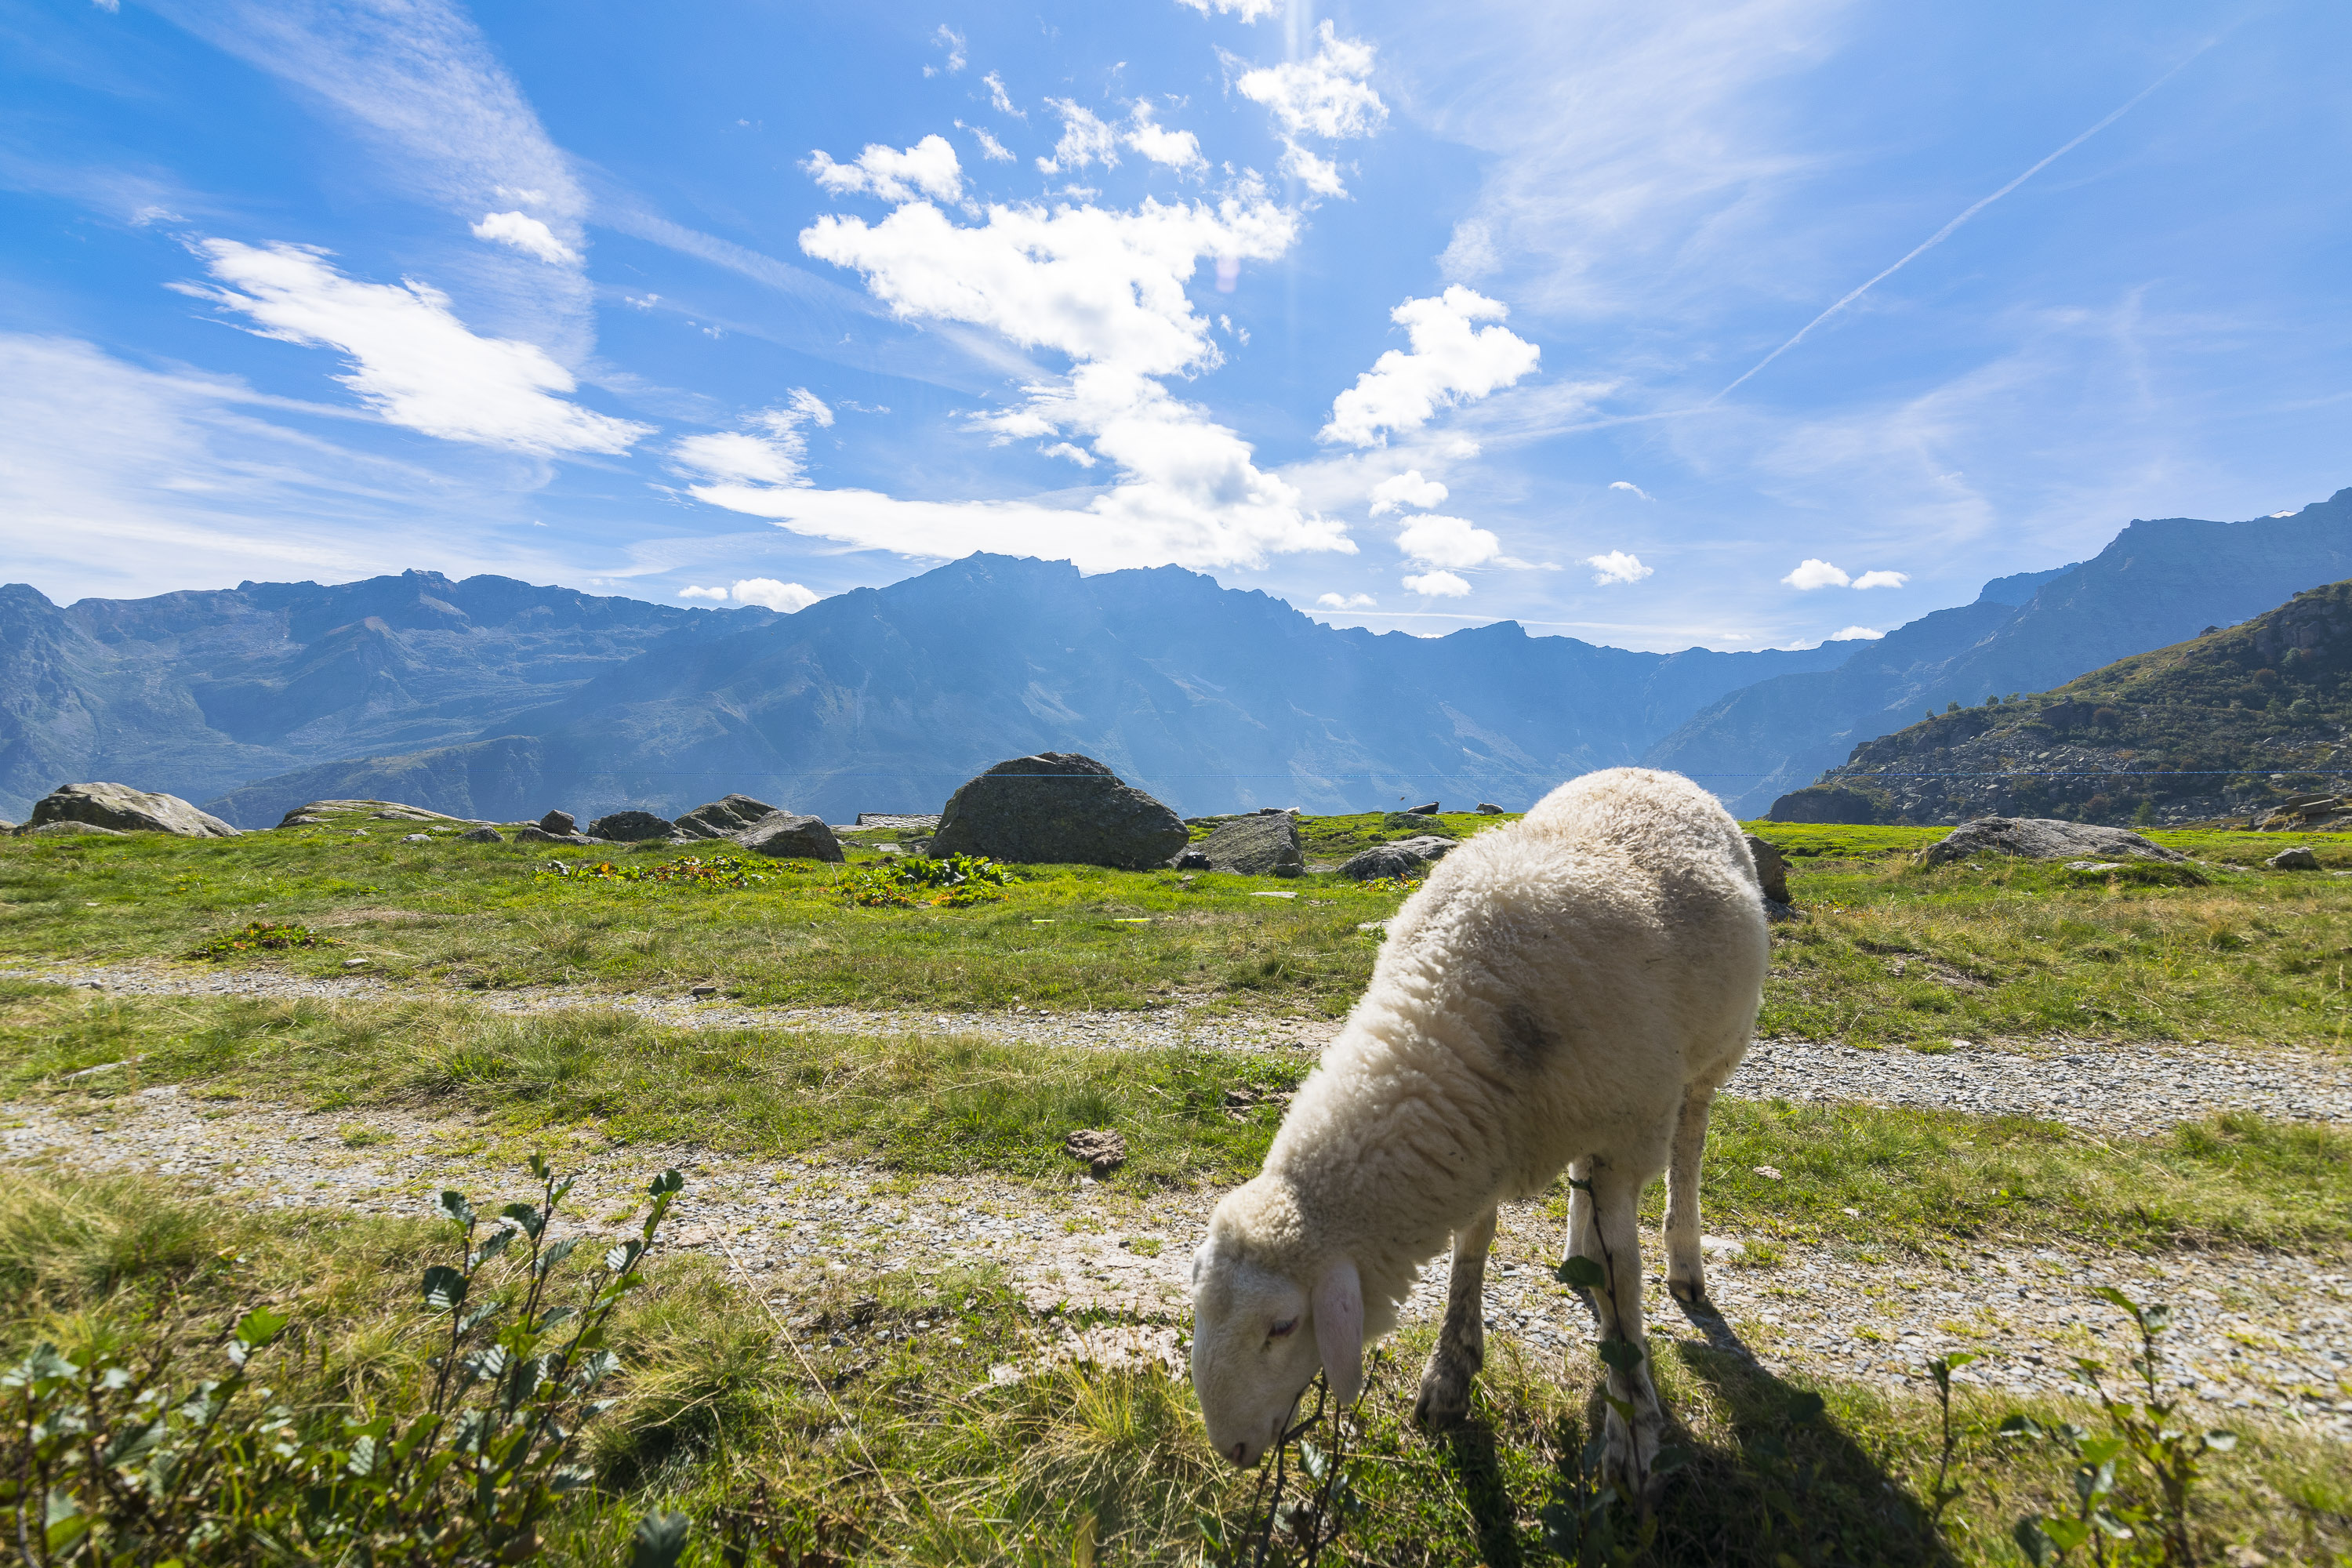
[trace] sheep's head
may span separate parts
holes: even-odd
[[[1363,1310],[1360,1279],[1351,1259],[1319,1255],[1301,1244],[1296,1208],[1260,1179],[1228,1195],[1212,1217],[1208,1237],[1195,1252],[1192,1270],[1193,1310],[1192,1376],[1211,1444],[1244,1468],[1256,1463],[1278,1439],[1318,1368],[1328,1371],[1332,1397],[1346,1405],[1360,1389]]]

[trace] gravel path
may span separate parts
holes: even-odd
[[[2098,1282],[2176,1307],[2174,1378],[2219,1421],[2247,1411],[2352,1441],[2352,1275],[2308,1258],[2205,1254],[2160,1258],[2008,1247],[1975,1249],[1943,1265],[1885,1262],[1849,1249],[1789,1247],[1775,1267],[1746,1267],[1736,1238],[1711,1238],[1710,1287],[1723,1317],[1689,1320],[1664,1295],[1653,1237],[1647,1239],[1651,1314],[1660,1338],[1737,1343],[1769,1367],[1919,1391],[1927,1357],[1958,1348],[1988,1352],[1959,1376],[1986,1397],[2068,1390],[2073,1353],[2121,1360],[2120,1316],[2085,1295]],[[1034,1314],[1040,1362],[1076,1356],[1181,1368],[1185,1268],[1216,1194],[1169,1194],[1140,1199],[1075,1176],[1066,1191],[991,1178],[910,1180],[866,1168],[716,1156],[688,1149],[610,1149],[591,1132],[542,1138],[557,1164],[584,1173],[569,1207],[578,1229],[618,1226],[650,1171],[676,1163],[689,1179],[670,1237],[678,1249],[706,1254],[787,1311],[820,1279],[963,1261],[1000,1265]],[[478,1121],[386,1111],[316,1113],[254,1103],[205,1101],[165,1086],[111,1100],[0,1105],[0,1161],[161,1173],[259,1209],[329,1206],[358,1213],[424,1215],[445,1185],[500,1198],[524,1196],[520,1143]],[[1560,1229],[1538,1203],[1506,1209],[1487,1279],[1489,1331],[1497,1350],[1549,1358],[1587,1354],[1593,1330],[1583,1307],[1549,1276]],[[1444,1259],[1430,1264],[1405,1310],[1407,1321],[1429,1321],[1443,1309]],[[1073,1326],[1079,1309],[1106,1310],[1109,1322]],[[992,1375],[1015,1378],[1029,1369],[1007,1363]]]
[[[2230,1109],[2281,1119],[2352,1121],[2352,1062],[2283,1047],[2252,1057],[2216,1047],[2181,1048],[2064,1037],[1987,1044],[1959,1042],[1935,1053],[1897,1047],[1864,1050],[1832,1042],[1780,1038],[1759,1042],[1725,1091],[1737,1098],[1860,1102],[2035,1116],[2100,1132],[2147,1133]],[[362,975],[318,979],[263,970],[218,971],[173,964],[0,971],[0,978],[47,980],[126,994],[236,994],[281,998],[445,999],[510,1016],[587,1006],[621,1010],[667,1026],[898,1034],[942,1031],[1076,1047],[1194,1047],[1237,1050],[1321,1049],[1339,1028],[1329,1021],[1218,1016],[1176,1006],[1147,1012],[1053,1012],[945,1013],[908,1009],[772,1008],[677,994],[607,994],[549,986],[483,993],[404,984]]]

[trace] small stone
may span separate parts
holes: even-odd
[[[2308,847],[2295,847],[2283,850],[2270,858],[2265,863],[2269,868],[2277,870],[2317,870],[2322,868],[2315,855]]]
[[[1743,1256],[1747,1250],[1745,1244],[1736,1239],[1712,1236],[1702,1236],[1700,1246],[1705,1257],[1730,1258]]]
[[[1478,815],[1505,815],[1505,808],[1491,803],[1481,802],[1474,808]]]
[[[457,837],[460,842],[479,843],[504,843],[502,836],[493,827],[486,825],[472,828]]]
[[[432,842],[430,836],[423,833],[404,836],[401,842],[408,844],[428,843]]]
[[[368,966],[371,961],[364,958],[352,958],[343,961],[343,966],[347,969],[352,969]]]
[[[1752,1168],[1755,1173],[1769,1180],[1779,1181],[1782,1179],[1782,1173],[1778,1168],[1768,1165],[1759,1165]]]
[[[692,987],[690,994],[696,997],[707,997],[718,994],[720,988],[714,984],[699,984]]]
[[[1083,1129],[1071,1131],[1065,1139],[1065,1153],[1088,1166],[1091,1173],[1097,1177],[1106,1175],[1126,1162],[1127,1153],[1123,1139],[1116,1131]]]

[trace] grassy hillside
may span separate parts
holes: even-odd
[[[2290,799],[2343,790],[2352,753],[2352,581],[2311,590],[2248,622],[2111,664],[2049,692],[1990,698],[1979,707],[1948,709],[1856,749],[1848,763],[1774,805],[1773,816],[1945,824],[1983,815],[2042,816],[2108,823],[2178,824],[2257,812]]]

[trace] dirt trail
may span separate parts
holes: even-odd
[[[1777,1267],[1741,1267],[1718,1237],[1709,1283],[1723,1318],[1693,1321],[1664,1297],[1652,1237],[1648,1289],[1654,1333],[1742,1345],[1775,1372],[1800,1371],[1917,1389],[1927,1357],[1963,1347],[1991,1352],[1960,1380],[2015,1393],[2063,1390],[2071,1354],[2097,1346],[2111,1363],[2120,1360],[2119,1315],[2086,1298],[2090,1284],[2116,1283],[2142,1300],[2170,1300],[2177,1313],[2175,1376],[2208,1405],[2262,1413],[2352,1441],[2352,1276],[2307,1258],[2206,1254],[2146,1258],[2074,1250],[1975,1248],[1945,1266],[1883,1261],[1848,1249],[1789,1247]],[[671,1243],[712,1257],[785,1310],[825,1274],[858,1276],[962,1261],[1002,1265],[1057,1352],[1181,1367],[1185,1270],[1215,1193],[1164,1194],[1143,1199],[1073,1176],[1066,1190],[992,1177],[911,1180],[867,1168],[723,1156],[690,1149],[612,1148],[590,1131],[537,1139],[560,1165],[583,1173],[569,1208],[581,1228],[616,1228],[652,1171],[675,1163],[688,1177]],[[386,1110],[312,1112],[248,1101],[211,1101],[163,1086],[111,1099],[0,1105],[0,1161],[162,1173],[259,1208],[327,1206],[363,1213],[424,1215],[445,1186],[502,1198],[523,1196],[522,1143],[479,1121]],[[1506,1209],[1487,1280],[1490,1335],[1540,1358],[1583,1352],[1593,1333],[1584,1309],[1550,1277],[1560,1227],[1530,1203]],[[1404,1311],[1407,1321],[1429,1321],[1443,1309],[1444,1259],[1432,1262]],[[1070,1326],[1084,1310],[1109,1314],[1097,1327]]]
[[[2214,1046],[2177,1047],[2055,1037],[2025,1041],[1954,1042],[1933,1052],[1900,1047],[1864,1050],[1831,1041],[1773,1039],[1759,1042],[1725,1091],[1735,1098],[1862,1102],[2040,1117],[2102,1133],[2147,1133],[2222,1110],[2241,1110],[2281,1119],[2352,1121],[2352,1061],[2281,1047],[2252,1055]],[[359,975],[316,978],[259,969],[219,970],[188,964],[142,964],[0,970],[0,979],[38,979],[125,995],[190,994],[390,1001],[429,997],[517,1016],[584,1007],[621,1010],[666,1026],[876,1034],[955,1033],[1082,1048],[1192,1047],[1217,1050],[1320,1049],[1339,1030],[1333,1021],[1210,1014],[1180,1006],[1140,1012],[1046,1012],[946,1013],[934,1010],[752,1006],[723,999],[551,987],[481,992]]]

